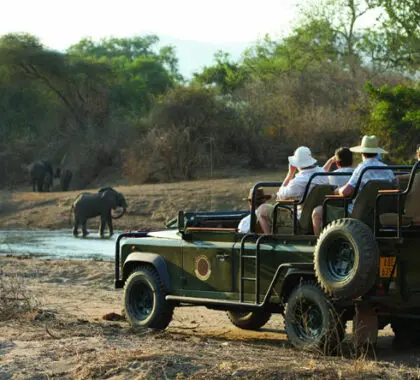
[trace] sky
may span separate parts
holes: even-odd
[[[126,0],[72,0],[68,1],[58,0],[19,0],[11,1],[3,0],[0,9],[0,35],[8,33],[25,32],[37,36],[46,47],[64,52],[68,47],[86,37],[90,37],[94,40],[110,37],[132,37],[137,35],[156,34],[161,38],[161,45],[171,44],[176,47],[180,71],[187,78],[191,77],[193,72],[199,71],[203,66],[212,64],[214,53],[218,50],[228,51],[233,59],[238,59],[245,49],[269,33],[274,40],[289,34],[298,17],[297,3],[303,4],[306,0]]]
[[[11,32],[28,32],[40,38],[42,43],[53,49],[63,50],[85,37],[96,39],[109,36],[126,37],[147,33],[161,34],[178,39],[217,43],[252,42],[263,37],[267,33],[276,37],[288,30],[295,15],[295,0],[180,0],[120,0],[116,1],[102,0],[73,0],[69,1],[51,0],[18,0],[5,2],[1,5],[0,22],[0,35]]]

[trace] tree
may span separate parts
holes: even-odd
[[[420,66],[420,5],[418,0],[370,0],[371,4],[382,7],[385,12],[381,18],[383,32],[386,36],[386,42],[388,50],[388,60],[392,62],[393,66],[413,70],[418,70]]]
[[[242,85],[246,78],[246,73],[238,62],[233,62],[229,54],[223,51],[219,51],[214,55],[215,63],[213,66],[204,67],[200,73],[194,73],[194,80],[199,83],[206,85],[214,85],[218,86],[223,94],[231,93]]]
[[[372,84],[368,83],[366,89],[370,100],[368,110],[369,114],[364,128],[364,132],[377,135],[384,143],[390,154],[390,158],[399,161],[406,161],[411,159],[416,146],[420,140],[420,113],[419,109],[420,99],[420,88],[406,85],[400,85],[393,87],[386,85],[376,89]]]

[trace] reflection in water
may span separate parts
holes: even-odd
[[[115,242],[118,236],[118,232],[111,238],[101,239],[96,233],[92,233],[86,238],[76,238],[72,236],[71,230],[57,230],[53,231],[47,230],[8,230],[4,231],[0,231],[0,256],[10,255],[15,256],[26,256],[43,258],[66,259],[95,259],[112,260],[114,256],[115,246]]]

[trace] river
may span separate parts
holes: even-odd
[[[46,259],[92,259],[113,260],[115,249],[115,242],[120,232],[115,232],[112,238],[107,238],[101,239],[97,233],[92,233],[85,238],[78,237],[78,238],[73,237],[70,229],[66,230],[0,230],[0,256],[4,256],[9,255],[23,257],[34,257]]]

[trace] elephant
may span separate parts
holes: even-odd
[[[46,160],[39,160],[34,162],[24,167],[27,169],[30,181],[32,185],[34,193],[36,191],[41,192],[45,190],[52,190],[53,184],[53,171],[52,166],[50,162]]]
[[[78,235],[78,228],[81,223],[82,229],[82,236],[86,237],[88,233],[86,227],[87,223],[87,219],[99,216],[101,217],[99,232],[100,236],[104,238],[104,231],[107,224],[110,238],[113,234],[112,219],[117,219],[121,217],[126,213],[127,205],[124,195],[109,187],[99,189],[98,193],[89,193],[85,192],[78,195],[72,206],[72,212],[74,212],[74,221],[73,234],[76,238]],[[111,210],[114,210],[118,207],[122,207],[123,210],[117,215],[112,215]]]
[[[60,187],[62,191],[68,191],[73,174],[71,170],[67,169],[62,170],[59,168],[56,169],[55,177],[60,179]]]

